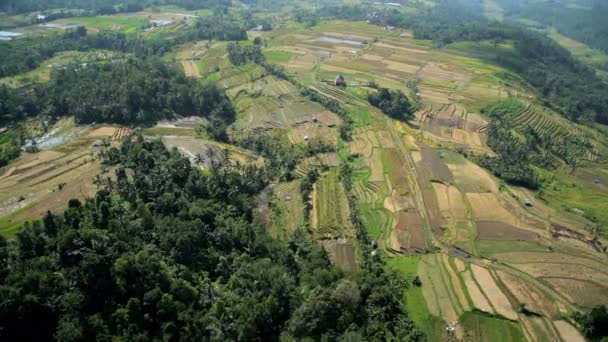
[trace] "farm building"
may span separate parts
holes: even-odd
[[[346,87],[346,83],[344,77],[342,75],[338,75],[335,80],[335,85],[339,87]]]

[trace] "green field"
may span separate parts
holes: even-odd
[[[319,236],[348,237],[354,234],[350,220],[348,204],[345,195],[344,189],[339,178],[339,170],[334,168],[321,178],[315,185],[315,199],[314,209],[317,220],[316,225],[316,232]]]
[[[440,319],[430,314],[428,310],[427,305],[423,296],[421,288],[412,285],[411,281],[416,276],[418,264],[420,257],[416,255],[415,256],[386,258],[385,261],[388,268],[396,270],[403,275],[408,282],[409,287],[404,290],[404,301],[408,312],[412,320],[427,336],[428,341],[442,341],[442,332],[444,324]]]
[[[534,242],[511,240],[493,240],[485,239],[483,240],[479,240],[475,242],[477,251],[481,257],[491,258],[494,254],[509,252],[549,252],[547,247]]]
[[[141,29],[145,26],[149,24],[149,20],[144,18],[138,17],[105,16],[95,16],[91,17],[81,17],[66,19],[61,19],[59,22],[66,24],[71,24],[84,26],[88,29],[99,30],[119,30],[128,33],[133,33]]]
[[[569,175],[561,173],[555,172],[543,188],[542,197],[550,205],[561,210],[572,212],[582,211],[585,217],[606,227],[608,226],[608,194],[605,190],[589,182],[584,182]],[[604,228],[604,234],[608,233]]]
[[[549,37],[555,40],[559,44],[568,50],[576,57],[580,59],[584,62],[592,66],[596,67],[608,64],[608,55],[601,51],[590,47],[587,45],[565,36],[561,34],[554,28],[549,28],[547,31]]]
[[[516,342],[525,341],[526,339],[520,327],[517,323],[502,319],[479,312],[466,312],[461,316],[460,323],[465,330],[466,331],[465,340],[473,342],[478,341],[507,342]]]
[[[265,57],[268,62],[277,63],[281,63],[288,62],[291,58],[292,54],[288,52],[284,51],[280,51],[274,50],[272,51],[265,51],[264,54]]]

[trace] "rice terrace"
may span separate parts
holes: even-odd
[[[536,1],[510,0],[401,0],[394,3],[334,0],[306,2],[293,0],[261,1],[110,0],[106,7],[89,0],[28,1],[0,6],[0,266],[0,340],[40,340],[355,341],[606,341],[608,334],[608,40],[598,38],[608,26],[593,18],[592,12],[608,14],[608,6],[585,0]],[[31,322],[42,322],[40,331],[24,333]]]

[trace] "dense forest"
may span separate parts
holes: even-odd
[[[61,215],[47,214],[43,220],[25,225],[13,241],[0,240],[0,338],[4,340],[115,340],[278,341],[280,337],[351,341],[370,340],[397,341],[416,341],[424,339],[408,319],[399,295],[404,288],[403,278],[384,270],[379,259],[367,256],[364,269],[347,275],[332,267],[324,250],[299,231],[287,244],[272,240],[254,218],[252,210],[256,202],[254,196],[266,186],[268,179],[264,170],[215,161],[204,173],[191,167],[189,162],[176,151],[167,151],[160,141],[145,141],[142,137],[136,136],[105,152],[107,163],[119,163],[115,176],[104,181],[105,187],[85,203],[71,199],[68,209]]]
[[[228,125],[234,118],[234,111],[230,102],[224,94],[213,85],[203,85],[185,76],[181,70],[154,59],[141,60],[137,59],[128,59],[111,63],[95,63],[86,65],[72,64],[54,71],[49,82],[34,86],[27,95],[15,90],[4,87],[0,88],[0,104],[2,111],[0,122],[4,123],[20,119],[25,116],[42,114],[52,116],[73,115],[80,123],[105,122],[128,124],[150,124],[162,119],[172,118],[178,115],[197,115],[220,119]]]
[[[599,0],[571,0],[549,1],[529,1],[497,0],[497,3],[504,9],[506,17],[510,19],[515,20],[522,18],[531,19],[543,25],[555,27],[561,33],[572,38],[608,53],[608,24],[605,19],[608,14],[608,2]],[[608,68],[608,64],[604,67]]]
[[[260,47],[256,45],[240,45],[236,43],[229,43],[227,47],[228,55],[231,62],[235,65],[240,65],[249,63],[264,64],[265,58]]]
[[[481,166],[490,170],[497,176],[512,184],[524,186],[536,190],[539,186],[539,181],[537,173],[531,166],[530,154],[533,147],[528,141],[521,139],[517,136],[504,124],[499,120],[495,120],[488,126],[488,146],[496,153],[496,157],[491,157],[486,155],[477,157],[476,160]]]
[[[412,118],[415,109],[403,92],[396,90],[384,88],[380,88],[377,92],[370,92],[368,95],[368,99],[369,103],[378,108],[384,113],[393,118],[404,121]]]

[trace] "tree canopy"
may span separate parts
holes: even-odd
[[[256,167],[235,165],[214,158],[205,173],[195,169],[176,150],[168,151],[160,141],[145,141],[141,136],[134,136],[123,143],[104,152],[106,163],[117,164],[115,177],[108,177],[95,197],[84,202],[71,200],[66,211],[58,215],[49,213],[40,221],[25,225],[13,241],[0,240],[0,340],[128,340],[133,341],[168,340],[223,341],[228,340],[277,341],[283,336],[296,338],[366,340],[418,341],[424,339],[408,319],[399,295],[406,285],[401,277],[384,270],[379,261],[369,263],[363,270],[346,274],[331,266],[327,254],[302,231],[297,232],[288,243],[273,240],[254,219],[255,195],[269,183],[265,171]]]

